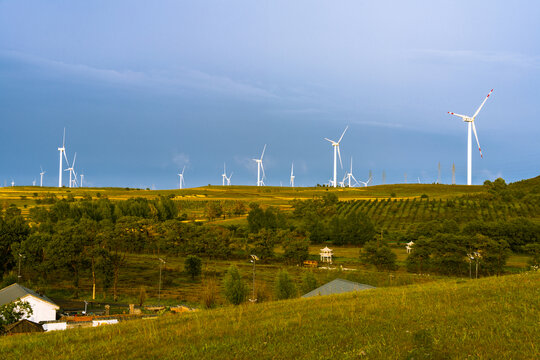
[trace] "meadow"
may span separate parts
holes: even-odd
[[[179,315],[163,316],[153,320],[135,320],[116,325],[26,336],[0,337],[0,356],[4,359],[38,358],[72,359],[126,358],[195,359],[282,359],[286,358],[309,359],[384,359],[531,359],[539,357],[538,317],[540,313],[540,273],[527,272],[516,275],[485,278],[477,280],[446,279],[428,283],[396,287],[387,287],[340,295],[233,306]]]

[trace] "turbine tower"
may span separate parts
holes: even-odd
[[[339,159],[341,167],[342,168],[343,168],[341,159],[339,146],[342,139],[344,135],[348,128],[348,126],[347,126],[341,136],[339,140],[336,142],[327,138],[323,138],[328,141],[332,144],[334,153],[333,152],[334,161],[333,174],[333,178],[332,183],[333,187],[337,187],[337,157],[339,154]]]
[[[62,173],[63,160],[63,156],[64,158],[66,157],[65,150],[65,127],[64,130],[62,147],[59,147],[58,150],[60,152],[59,155],[59,183],[58,187],[62,187]],[[66,161],[67,163],[67,158]]]
[[[293,172],[294,168],[294,163],[292,163],[291,170],[290,183],[291,187],[294,187],[294,181],[295,177]]]
[[[493,91],[493,88],[491,90],[479,107],[472,117],[464,115],[457,114],[452,112],[448,112],[449,114],[454,115],[460,117],[463,121],[468,123],[468,136],[467,141],[468,139],[467,148],[467,185],[472,185],[472,141],[471,128],[474,133],[478,146],[481,157],[482,159],[483,157],[479,143],[476,128],[474,122],[476,117]]]
[[[455,179],[455,163],[453,163],[452,168],[452,185],[455,185],[456,184]]]
[[[265,185],[263,181],[264,177],[265,179],[265,174],[264,167],[262,162],[266,147],[266,145],[265,143],[260,159],[252,159],[252,160],[257,162],[257,168],[258,166],[257,175],[257,186],[263,186]],[[262,179],[261,176],[261,169],[262,171]]]
[[[185,165],[181,173],[178,174],[179,178],[179,189],[182,189],[183,187],[183,185],[185,185],[184,181],[184,177]]]
[[[41,170],[40,175],[40,187],[44,186],[43,185],[43,175],[45,174],[45,170],[44,172],[41,166],[40,167]]]
[[[83,182],[84,174],[80,174],[80,179],[81,177],[80,183],[80,187],[83,187]]]

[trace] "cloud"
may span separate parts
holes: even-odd
[[[268,90],[243,82],[238,81],[226,76],[206,73],[198,70],[181,67],[173,70],[144,72],[140,71],[108,69],[98,68],[83,64],[74,64],[53,60],[13,51],[0,51],[0,57],[12,59],[46,69],[48,74],[58,74],[64,77],[80,79],[102,83],[133,87],[165,90],[175,92],[189,90],[198,90],[247,99],[259,98],[270,99],[278,99],[279,97]]]
[[[496,63],[528,68],[535,67],[533,68],[540,67],[540,56],[531,56],[519,53],[497,52],[466,50],[442,50],[420,49],[411,51],[414,58],[424,57],[443,59],[451,61],[481,62],[486,63]]]
[[[184,153],[177,153],[173,156],[172,161],[177,167],[182,168],[185,166],[188,166],[190,163],[190,159],[188,155]]]

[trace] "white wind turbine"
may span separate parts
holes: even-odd
[[[62,175],[63,157],[66,158],[66,163],[67,161],[67,160],[65,152],[65,127],[64,129],[63,140],[62,147],[59,147],[58,150],[60,152],[59,155],[59,183],[58,187],[62,188]]]
[[[81,178],[80,183],[80,187],[83,187],[83,184],[84,174],[80,174],[80,180]]]
[[[185,184],[184,181],[184,175],[185,167],[184,165],[182,172],[178,174],[179,178],[179,189],[182,189]]]
[[[340,154],[339,146],[342,139],[344,135],[348,128],[348,126],[347,126],[341,136],[339,140],[339,141],[336,142],[327,138],[324,139],[328,141],[332,144],[334,153],[334,161],[333,174],[333,178],[332,183],[333,187],[337,187],[337,157],[339,154],[339,159],[341,167],[342,168],[343,168]]]
[[[364,187],[367,187],[368,185],[372,180],[371,174],[366,182],[360,181],[358,182],[364,185]]]
[[[472,185],[472,142],[471,127],[473,131],[480,151],[481,159],[483,157],[479,143],[476,128],[474,122],[476,117],[493,91],[493,88],[491,90],[472,117],[464,115],[457,114],[452,112],[448,112],[449,114],[461,117],[463,121],[468,123],[468,133],[467,156],[467,185]]]
[[[226,169],[226,165],[224,162],[224,171],[222,175],[222,186],[225,186],[227,178]]]
[[[294,168],[294,163],[292,163],[291,170],[290,183],[291,187],[292,187],[296,186],[294,185],[294,181],[295,177],[293,172]]]
[[[76,161],[76,156],[77,154],[75,152],[73,162],[71,166],[65,169],[64,171],[69,171],[69,187],[72,188],[74,184],[77,185],[76,175],[74,170],[74,166]],[[68,163],[68,167],[69,165],[69,164],[66,158],[66,162]],[[74,180],[73,178],[74,175]]]
[[[40,165],[40,171],[41,169],[40,176],[40,187],[44,186],[43,185],[43,176],[45,173],[45,172]]]
[[[227,184],[225,185],[230,186],[231,184],[231,180],[233,173],[232,171],[230,175],[228,175],[230,176],[225,178],[227,182]]]
[[[345,175],[344,180],[347,179],[348,185],[348,187],[352,187],[359,183],[356,179],[353,174],[352,165],[352,156],[351,158],[351,162],[350,171]],[[351,179],[353,179],[355,183],[356,184],[351,184]]]
[[[252,160],[257,162],[258,171],[257,172],[257,186],[263,186],[265,185],[263,181],[263,180],[265,177],[265,173],[263,163],[263,157],[265,152],[266,146],[266,144],[265,143],[260,159],[252,159]],[[262,171],[262,178],[261,175],[261,169]]]

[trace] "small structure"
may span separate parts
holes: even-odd
[[[302,298],[325,295],[329,295],[338,294],[356,291],[367,290],[375,287],[369,285],[358,283],[343,279],[338,278],[328,283],[321,286],[302,296]]]
[[[320,249],[320,261],[332,264],[333,250],[328,248],[329,247],[324,247],[326,248]]]
[[[24,301],[29,303],[33,312],[30,316],[24,318],[34,322],[40,322],[45,321],[56,320],[56,312],[60,307],[47,297],[25,287],[17,283],[15,283],[0,290],[0,305],[2,305],[18,301]]]
[[[4,331],[6,335],[10,335],[27,333],[40,332],[44,331],[43,327],[40,324],[24,319],[8,325],[4,327]]]
[[[415,242],[411,241],[407,243],[406,246],[407,254],[410,254],[412,250],[412,248],[414,244],[414,243]]]
[[[318,267],[318,261],[314,260],[305,260],[304,262],[303,260],[303,265],[307,267],[316,267],[314,268]]]

